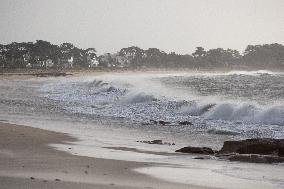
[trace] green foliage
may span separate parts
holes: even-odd
[[[173,52],[167,53],[156,48],[151,48],[144,50],[136,46],[133,46],[121,49],[118,53],[113,54],[107,53],[98,57],[95,48],[80,49],[70,43],[64,43],[58,46],[42,40],[38,40],[35,42],[19,43],[15,42],[5,45],[0,45],[0,68],[47,67],[47,63],[52,61],[54,66],[59,67],[86,67],[84,68],[91,67],[95,61],[99,61],[99,67],[113,67],[146,68],[203,68],[233,68],[246,66],[248,68],[284,68],[284,46],[280,44],[248,45],[242,56],[237,50],[229,49],[226,50],[221,48],[211,49],[207,51],[202,47],[197,47],[195,51],[192,55],[181,55]]]
[[[120,50],[119,55],[120,56],[121,56],[127,59],[129,63],[130,66],[133,67],[137,67],[141,66],[142,58],[143,60],[144,50],[139,48],[140,47],[132,46],[132,47],[124,48]]]
[[[199,59],[205,56],[206,54],[206,52],[204,48],[202,47],[196,47],[196,51],[191,55],[196,59]]]
[[[221,48],[216,48],[218,49],[212,49],[206,52],[205,56],[203,57],[204,61],[205,62],[206,62],[208,66],[215,67],[228,67],[231,65],[229,64],[233,64],[237,61],[238,61],[241,56],[239,55],[238,51],[229,49],[227,50],[225,50]]]
[[[273,67],[278,68],[284,68],[284,46],[280,44],[275,43],[275,44],[255,45],[256,46],[250,45],[248,45],[244,53],[243,60],[243,61],[247,66],[252,67],[269,68]]]
[[[20,68],[27,67],[27,65],[31,65],[31,67],[39,68],[40,67],[46,67],[46,61],[51,60],[54,64],[54,66],[59,67],[88,67],[88,62],[87,60],[90,55],[92,58],[97,57],[94,48],[90,48],[86,50],[79,49],[70,43],[64,43],[59,46],[54,45],[49,42],[41,40],[37,40],[35,43],[31,42],[25,43],[18,43],[14,42],[10,44],[0,46],[0,66],[3,68]]]

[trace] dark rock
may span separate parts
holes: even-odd
[[[193,147],[187,146],[189,147],[185,147],[178,150],[176,150],[176,152],[187,153],[202,154],[207,154],[205,155],[214,154],[214,152],[211,148],[205,147]]]
[[[55,181],[62,181],[60,179],[56,178]]]
[[[238,133],[233,131],[223,130],[214,129],[211,129],[207,130],[207,133],[211,134],[222,135],[230,135],[235,136],[240,134]]]
[[[150,122],[150,124],[154,124],[155,125],[159,124],[162,125],[167,125],[172,123],[165,121],[161,120],[159,121],[153,120],[149,120]],[[144,122],[144,124],[145,124],[145,123]]]
[[[170,124],[170,122],[159,120],[161,121],[158,121],[159,124],[164,125]]]
[[[221,150],[217,152],[212,150],[211,148],[203,147],[185,147],[175,151],[177,152],[199,154],[210,155],[212,154],[219,159],[234,161],[246,162],[255,163],[284,163],[284,139],[270,139],[264,138],[262,139],[250,139],[238,141],[226,141],[223,146]],[[206,159],[202,156],[200,157],[196,157],[193,159]],[[209,156],[207,157],[213,157]]]
[[[162,140],[154,140],[149,142],[152,144],[163,144]]]
[[[284,147],[283,146],[278,149],[279,151],[278,152],[278,156],[283,157],[284,157]]]
[[[231,161],[249,162],[252,163],[280,163],[284,162],[284,157],[275,156],[267,155],[259,155],[245,154],[247,155],[239,154],[235,154],[237,155],[233,155],[228,158]]]
[[[115,92],[117,89],[111,86],[111,88],[110,86],[107,90],[107,92]]]
[[[30,177],[31,181],[32,180],[36,179],[34,177]]]
[[[233,153],[233,152],[241,154],[250,154],[271,155],[277,155],[281,157],[284,157],[284,139],[269,139],[263,138],[265,139],[250,139],[238,141],[225,141],[223,146],[219,153]]]
[[[159,123],[158,122],[154,120],[150,120],[150,123],[155,124],[155,125]]]
[[[177,124],[182,125],[193,125],[191,122],[187,121],[181,121]]]

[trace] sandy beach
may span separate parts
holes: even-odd
[[[4,123],[0,123],[0,177],[1,189],[28,188],[58,188],[62,189],[83,188],[97,188],[101,189],[116,188],[126,189],[135,188],[158,188],[168,189],[191,188],[201,188],[193,186],[172,183],[157,179],[132,171],[134,169],[140,167],[146,167],[152,165],[139,162],[132,162],[113,160],[108,160],[71,155],[65,152],[57,151],[47,145],[51,143],[66,143],[77,140],[68,135],[29,127]]]

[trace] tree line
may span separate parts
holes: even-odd
[[[259,68],[257,69],[277,68],[284,69],[284,46],[280,44],[248,45],[244,52],[242,54],[236,50],[219,48],[206,50],[202,47],[197,47],[195,51],[191,54],[178,54],[174,52],[168,53],[156,48],[150,48],[146,50],[134,46],[123,48],[117,53],[106,53],[102,55],[98,56],[95,48],[81,49],[70,43],[64,43],[60,45],[55,45],[43,40],[38,40],[35,42],[27,42],[19,43],[15,42],[5,45],[0,45],[0,68],[45,68],[49,67],[64,68],[91,68],[95,67],[124,68],[136,69],[143,68],[176,68],[205,69],[232,68]]]

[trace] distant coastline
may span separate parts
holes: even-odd
[[[243,53],[233,49],[227,49],[219,48],[206,50],[202,47],[197,47],[195,51],[191,54],[178,54],[174,52],[168,53],[156,48],[150,48],[146,50],[140,48],[136,46],[132,46],[127,48],[122,48],[119,52],[113,53],[106,53],[102,55],[98,55],[95,48],[81,49],[70,43],[64,43],[60,45],[54,45],[47,41],[39,40],[35,42],[25,42],[19,43],[15,42],[4,45],[0,45],[0,72],[14,72],[13,70],[21,69],[21,72],[29,72],[28,70],[79,70],[93,70],[114,71],[137,70],[207,70],[258,70],[262,69],[277,70],[284,70],[284,46],[278,43],[259,45],[248,45]]]

